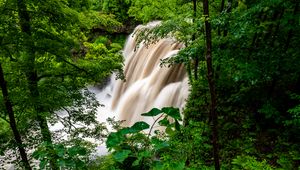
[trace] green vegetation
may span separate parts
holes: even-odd
[[[153,0],[90,0],[84,1],[60,0],[37,1],[33,0],[0,0],[0,66],[1,76],[0,115],[0,155],[9,150],[19,157],[18,162],[21,169],[32,169],[27,160],[34,159],[40,160],[39,169],[135,169],[177,170],[185,169],[282,169],[300,169],[300,54],[299,47],[300,41],[299,2],[295,0],[241,0],[237,1],[227,0]],[[139,40],[149,43],[161,38],[173,36],[186,46],[177,56],[161,61],[165,65],[184,64],[188,73],[191,92],[183,112],[179,115],[179,110],[174,108],[153,109],[142,116],[154,116],[161,118],[154,122],[165,129],[164,133],[156,131],[153,126],[143,122],[136,122],[132,127],[120,127],[118,122],[111,121],[116,130],[108,135],[106,127],[96,121],[96,110],[99,105],[93,94],[86,89],[86,85],[102,82],[115,71],[122,78],[122,57],[120,53],[124,40],[123,29],[130,30],[138,23],[146,23],[153,20],[162,20],[161,24],[151,30],[145,29],[140,33]],[[107,137],[106,145],[112,153],[92,161],[89,155],[94,147],[91,143],[84,141],[84,137],[103,139]],[[63,132],[50,132],[47,122],[54,124],[60,121],[65,127]],[[67,134],[67,139],[61,138],[62,133]],[[63,110],[66,116],[57,113]],[[33,149],[32,154],[24,149]]]
[[[17,147],[21,154],[21,166],[24,165],[25,169],[31,169],[23,147],[31,146],[35,150],[33,157],[40,160],[40,168],[60,169],[58,167],[83,168],[82,164],[86,164],[89,159],[81,159],[83,153],[86,158],[90,151],[81,152],[81,150],[93,148],[82,138],[87,137],[101,138],[106,128],[96,120],[96,109],[100,105],[92,93],[85,89],[86,85],[106,79],[113,72],[118,72],[122,75],[123,59],[119,52],[122,46],[114,43],[106,43],[101,41],[89,42],[92,38],[91,29],[97,27],[102,27],[111,32],[122,24],[108,15],[102,14],[94,10],[94,4],[75,4],[71,1],[25,1],[21,0],[15,1],[2,0],[0,4],[1,15],[0,19],[1,65],[1,87],[2,91],[1,100],[1,125],[3,120],[9,122],[15,138],[15,143],[5,137],[1,143],[1,149],[13,149]],[[63,133],[68,133],[67,139],[61,138],[58,133],[51,134],[47,122],[52,124],[60,122],[64,125]],[[6,131],[6,125],[5,129],[1,130],[1,134],[5,132],[11,136],[10,131]],[[70,164],[68,160],[74,161],[77,159],[81,161]],[[65,115],[58,114],[58,110],[63,110]]]

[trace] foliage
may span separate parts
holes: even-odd
[[[92,29],[100,27],[110,33],[122,24],[109,15],[101,14],[95,10],[99,4],[95,1],[66,1],[62,0],[40,1],[8,1],[2,0],[0,4],[0,55],[0,61],[3,67],[9,91],[9,96],[12,102],[17,122],[17,127],[21,133],[26,147],[31,146],[33,150],[38,149],[34,157],[40,159],[43,168],[50,166],[55,169],[59,166],[66,168],[86,166],[80,158],[75,158],[77,152],[87,160],[90,148],[85,145],[80,146],[78,142],[87,137],[102,139],[105,135],[106,128],[96,120],[97,109],[100,105],[95,96],[84,86],[104,80],[115,71],[121,72],[123,59],[119,52],[122,47],[114,43],[105,44],[100,42],[96,43],[88,41]],[[59,123],[63,125],[62,129],[51,134],[47,122],[54,124]],[[9,145],[2,146],[5,142],[12,143],[9,139],[3,138],[3,144],[1,141],[1,149],[15,148],[15,146]],[[0,111],[1,117],[7,120],[7,115]],[[10,131],[5,131],[6,135],[10,135]],[[61,154],[63,149],[66,155]],[[85,148],[86,152],[80,152]]]
[[[51,151],[55,152],[57,164],[62,168],[65,169],[85,169],[88,161],[89,160],[88,155],[89,157],[88,152],[89,152],[86,147],[82,145],[78,145],[66,147],[67,146],[60,144],[58,144],[54,146],[54,150]],[[49,144],[45,143],[44,143],[39,146],[39,147],[33,154],[32,156],[36,159],[40,160],[39,167],[40,169],[44,169],[48,167],[49,163],[52,158],[53,154],[49,154],[49,151],[46,150],[49,149]]]
[[[144,23],[155,20],[163,20],[177,17],[178,15],[188,11],[189,7],[189,5],[187,5],[181,1],[169,0],[159,0],[155,1],[139,0],[131,0],[131,5],[128,11],[129,15],[134,17],[135,19],[143,22]]]
[[[17,1],[0,0],[0,61],[3,67],[18,126],[27,147],[32,146],[36,151],[33,157],[41,159],[41,168],[49,167],[54,157],[57,164],[65,169],[87,169],[89,151],[93,147],[81,140],[85,137],[107,138],[106,145],[113,152],[94,163],[102,169],[212,169],[213,157],[211,142],[210,96],[204,55],[207,51],[206,47],[205,22],[211,24],[213,65],[217,98],[218,126],[221,160],[223,169],[299,169],[299,128],[300,64],[299,55],[299,2],[292,0],[263,0],[259,1],[243,0],[236,1],[228,0],[219,0],[209,1],[210,13],[209,17],[202,14],[203,1],[171,0],[158,0],[154,1],[140,0],[89,0],[85,1],[63,0],[38,1],[32,0],[23,1],[30,19],[26,21],[19,15],[23,12],[17,8]],[[183,43],[185,47],[176,56],[162,60],[162,65],[184,64],[187,70],[191,87],[190,95],[183,113],[183,126],[178,109],[171,108],[155,109],[141,115],[155,117],[155,124],[149,125],[144,122],[136,122],[133,126],[122,128],[116,124],[117,131],[106,136],[107,128],[96,120],[96,108],[101,106],[84,86],[104,80],[113,72],[117,71],[122,79],[122,57],[120,52],[122,41],[112,41],[117,37],[122,25],[141,22],[145,23],[154,20],[162,20],[151,29],[142,30],[139,34],[138,42],[152,43],[161,38],[171,38]],[[1,152],[16,146],[10,140],[11,134],[2,102],[0,106],[0,122]],[[43,140],[39,118],[43,118],[52,124],[61,122],[65,128],[52,134],[55,143],[49,144]],[[154,129],[157,124],[163,126],[164,133]],[[29,24],[30,32],[24,30],[24,25]],[[66,132],[68,140],[61,138]],[[36,81],[31,80],[36,74]]]
[[[107,155],[105,156],[101,156],[94,160],[88,164],[88,169],[91,170],[117,170],[117,169],[114,165],[115,163],[113,158],[112,155]]]
[[[127,13],[128,10],[131,4],[131,1],[129,0],[103,0],[102,5],[102,11],[103,11],[107,13],[111,13],[115,15],[117,20],[123,23],[128,22],[130,18],[129,17]]]
[[[90,43],[86,42],[83,45],[87,48],[87,52],[84,58],[84,60],[78,60],[78,62],[84,66],[84,65],[88,65],[93,72],[90,72],[90,74],[99,75],[94,79],[99,79],[100,80],[101,78],[110,76],[114,70],[116,73],[117,71],[117,75],[119,78],[123,78],[122,67],[123,58],[120,52],[121,48],[123,47],[119,44],[115,43],[111,43],[109,40],[104,37],[98,37],[100,38],[96,39],[94,43]],[[109,70],[112,68],[116,68],[113,70],[112,69],[110,73],[105,70]],[[89,63],[92,61],[95,61],[93,66]]]
[[[254,170],[261,169],[268,170],[272,170],[272,168],[268,165],[266,161],[264,160],[261,162],[258,161],[254,158],[250,156],[239,156],[235,159],[233,159],[233,165],[234,165],[232,169],[235,170],[245,169],[246,170]]]
[[[112,132],[108,137],[106,143],[107,147],[111,150],[113,150],[112,156],[115,162],[114,167],[122,169],[148,169],[151,167],[158,168],[162,165],[161,160],[165,159],[161,155],[166,151],[169,146],[169,144],[166,139],[166,137],[161,136],[159,130],[155,130],[156,135],[150,136],[151,133],[155,124],[156,123],[166,128],[166,133],[169,135],[174,135],[178,130],[179,132],[181,125],[177,122],[182,119],[180,117],[179,110],[171,107],[167,107],[160,109],[154,108],[148,112],[141,115],[146,116],[156,116],[156,120],[154,124],[151,126],[144,122],[137,122],[130,127],[121,128],[116,132]],[[179,164],[163,165],[166,166],[179,167],[183,166],[181,161]],[[149,129],[147,136],[144,131],[144,130]],[[175,121],[173,122],[169,121],[171,117]]]
[[[291,113],[291,118],[290,120],[286,120],[285,123],[287,126],[291,126],[292,125],[296,127],[299,127],[300,125],[300,104],[299,104],[294,107],[289,109],[288,112],[290,115]],[[291,98],[297,101],[300,101],[300,95],[293,94],[292,96],[291,94]]]

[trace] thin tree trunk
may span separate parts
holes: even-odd
[[[26,34],[25,38],[27,38],[25,44],[25,48],[27,48],[27,59],[25,64],[27,68],[25,72],[26,78],[28,82],[28,86],[30,93],[32,99],[35,106],[35,110],[37,114],[37,120],[39,123],[43,141],[47,143],[47,149],[51,154],[52,152],[52,156],[50,160],[50,165],[51,169],[55,170],[59,169],[56,163],[56,157],[55,152],[53,152],[54,149],[52,145],[53,145],[51,134],[51,133],[47,124],[47,121],[45,117],[40,114],[44,112],[44,111],[43,107],[39,104],[40,94],[39,95],[38,84],[38,79],[37,72],[35,69],[35,53],[33,47],[32,49],[32,44],[34,44],[32,41],[32,35],[30,21],[30,17],[28,13],[26,5],[24,1],[25,0],[17,0],[18,11],[18,15],[20,20],[20,24],[22,32]]]
[[[7,114],[8,112],[10,126],[13,132],[14,137],[22,160],[22,164],[26,170],[31,170],[30,164],[29,164],[26,152],[24,146],[23,148],[23,143],[19,132],[17,128],[17,127],[13,110],[12,104],[9,98],[6,82],[4,76],[3,70],[0,62],[0,83],[4,100]]]
[[[203,7],[205,19],[205,25],[206,45],[206,56],[207,72],[207,76],[210,92],[211,99],[210,108],[210,115],[212,122],[212,135],[214,163],[215,167],[216,170],[220,170],[219,156],[218,135],[218,128],[217,130],[218,122],[217,108],[216,110],[217,104],[216,94],[213,69],[212,60],[212,46],[211,31],[211,27],[209,19],[209,9],[208,0],[204,0]]]
[[[196,81],[198,78],[198,72],[199,62],[199,58],[198,54],[195,54],[195,58],[194,69],[194,77]],[[193,24],[195,24],[195,22],[197,15],[197,0],[193,0]],[[196,37],[196,33],[193,33],[192,38],[193,41],[195,41]]]

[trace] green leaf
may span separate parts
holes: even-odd
[[[151,126],[145,122],[141,121],[139,122],[137,122],[132,126],[128,128],[124,128],[120,130],[120,133],[123,135],[132,133],[136,133],[149,128]]]
[[[156,116],[160,114],[161,112],[162,114],[162,111],[156,108],[153,108],[153,109],[146,113],[140,114],[143,116]]]
[[[123,134],[116,132],[112,132],[108,137],[106,142],[106,146],[109,148],[115,147],[116,146],[121,143],[124,139],[124,138]]]
[[[150,127],[150,125],[145,122],[141,121],[140,122],[136,122],[131,128],[135,130],[140,131],[144,130]]]
[[[113,158],[118,162],[122,163],[128,156],[131,152],[130,150],[123,150],[118,152],[117,152],[113,154]]]
[[[134,133],[136,133],[149,128],[151,126],[145,122],[141,121],[142,122],[136,122],[133,126],[125,128],[122,129],[117,132],[114,132],[109,135],[106,142],[106,146],[109,148],[110,148],[114,147],[118,145],[125,139],[124,135]]]
[[[178,108],[169,107],[166,107],[162,108],[162,111],[168,115],[169,116],[173,118],[178,120],[182,120],[180,116],[180,113]]]

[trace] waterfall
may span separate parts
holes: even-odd
[[[141,114],[148,111],[154,107],[160,108],[170,106],[182,108],[188,95],[188,80],[185,69],[183,65],[175,65],[168,68],[166,67],[160,67],[161,60],[174,55],[184,46],[172,39],[160,39],[157,43],[146,45],[142,43],[137,47],[137,35],[140,30],[146,27],[152,27],[158,24],[157,22],[153,22],[145,26],[139,25],[128,38],[123,51],[123,54],[125,58],[125,65],[124,72],[126,81],[119,80],[111,82],[108,89],[105,90],[106,95],[102,93],[98,95],[99,102],[103,102],[103,94],[107,97],[104,101],[111,103],[109,109],[117,115],[117,119],[122,120],[126,120],[124,125],[131,125],[138,121],[145,121],[149,123],[153,122],[153,118],[142,117]]]

